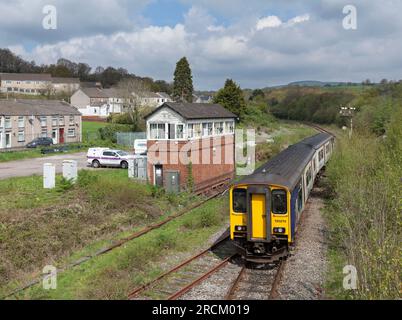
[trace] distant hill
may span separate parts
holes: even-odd
[[[361,83],[343,82],[336,82],[322,81],[308,80],[304,80],[302,81],[298,81],[292,82],[286,85],[281,85],[264,88],[267,89],[278,88],[282,88],[291,86],[310,87],[327,87],[348,86],[357,86],[361,85]]]

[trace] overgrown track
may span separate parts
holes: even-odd
[[[323,133],[327,133],[335,137],[337,136],[334,133],[327,130],[317,125],[312,123],[304,122],[304,124],[313,128],[318,131]]]
[[[197,254],[164,273],[157,278],[133,290],[127,297],[132,300],[151,299],[160,299],[175,300],[179,298],[206,279],[224,267],[229,261],[237,256],[228,236],[225,236],[209,248]]]
[[[128,242],[138,238],[156,229],[160,228],[173,220],[178,218],[203,205],[213,199],[223,195],[226,193],[228,184],[220,185],[213,190],[213,192],[210,191],[203,193],[208,197],[203,200],[186,208],[158,223],[148,226],[141,230],[125,238],[119,240],[115,243],[110,246],[101,249],[94,253],[94,254],[83,257],[76,261],[68,265],[58,268],[58,275],[64,272],[82,264],[96,257],[100,256],[109,252],[123,245]],[[5,299],[16,295],[38,284],[43,280],[45,276],[41,276],[31,281],[25,285],[2,297],[0,299]]]
[[[236,278],[231,285],[225,298],[227,300],[271,300],[279,298],[277,290],[282,276],[286,260],[282,260],[280,263],[261,266],[252,268],[244,265]]]

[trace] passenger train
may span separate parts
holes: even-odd
[[[269,263],[285,259],[289,253],[289,247],[294,243],[299,221],[315,181],[332,155],[334,144],[334,137],[327,133],[320,133],[289,147],[251,174],[232,186],[230,190],[230,229],[231,239],[246,261],[258,263]]]

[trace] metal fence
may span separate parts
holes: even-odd
[[[134,141],[138,139],[146,139],[146,133],[144,132],[123,132],[119,133],[116,133],[117,143],[117,144],[126,146],[133,147],[134,145]]]

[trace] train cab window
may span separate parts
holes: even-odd
[[[247,211],[247,190],[245,189],[234,189],[233,192],[233,211],[237,213],[246,213]]]
[[[272,193],[272,212],[275,214],[286,214],[287,212],[287,195],[286,191],[282,190],[273,190]]]

